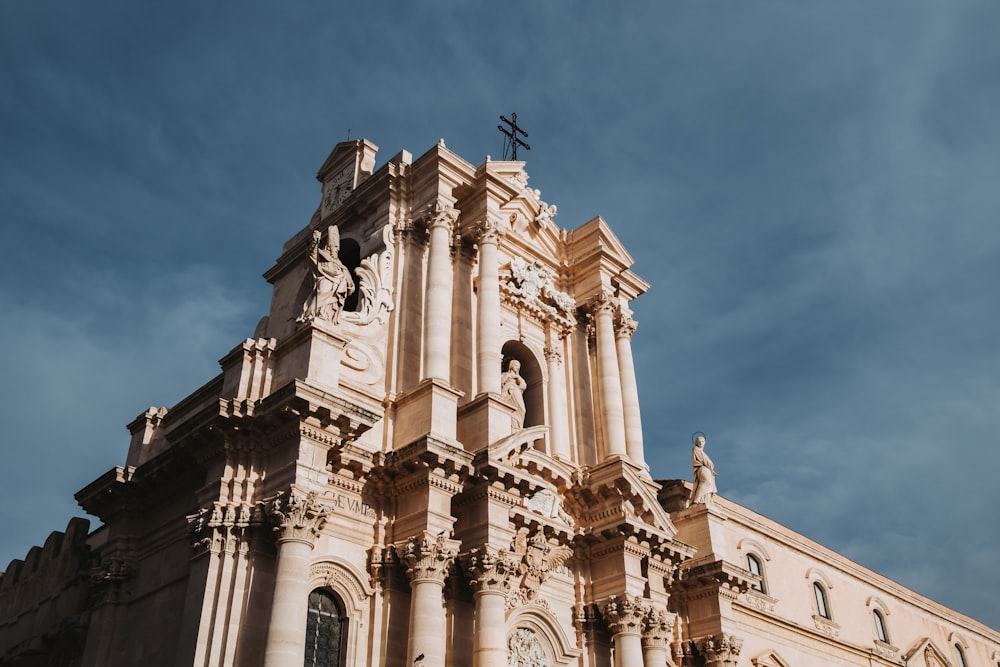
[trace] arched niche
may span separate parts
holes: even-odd
[[[529,427],[545,424],[544,403],[544,380],[541,366],[536,355],[530,348],[520,341],[509,340],[502,347],[502,370],[506,371],[511,360],[516,360],[521,364],[520,374],[527,386],[524,393],[524,399],[526,411],[523,427]]]
[[[347,237],[340,238],[340,248],[338,253],[338,257],[343,264],[349,269],[355,288],[352,294],[346,298],[343,310],[345,312],[356,312],[359,308],[361,293],[357,271],[361,263],[361,248],[359,243],[354,239]]]
[[[506,635],[509,641],[517,630],[524,629],[533,633],[548,659],[550,667],[564,666],[573,664],[580,654],[580,650],[571,642],[553,614],[543,607],[536,605],[526,605],[510,611],[507,618],[507,630]]]

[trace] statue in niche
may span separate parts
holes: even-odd
[[[337,324],[347,298],[355,291],[355,285],[349,269],[341,262],[338,256],[340,247],[339,232],[336,226],[331,225],[327,230],[325,244],[321,230],[314,230],[309,252],[309,259],[312,266],[311,278],[313,285],[309,296],[305,301],[302,312],[296,322],[305,323],[318,319]]]
[[[692,453],[693,481],[694,486],[688,506],[696,504],[703,504],[711,507],[713,497],[717,492],[715,480],[716,474],[713,463],[705,451],[706,437],[699,433],[695,435]]]
[[[507,371],[502,374],[501,383],[501,395],[516,408],[511,418],[512,427],[515,431],[523,428],[526,413],[526,409],[523,394],[527,387],[525,380],[519,375],[520,365],[519,360],[514,359],[509,362]]]

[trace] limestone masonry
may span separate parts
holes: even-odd
[[[386,667],[665,667],[879,665],[1000,667],[1000,633],[918,595],[717,494],[710,444],[697,437],[692,457],[694,483],[653,480],[646,465],[631,340],[636,328],[630,305],[649,286],[631,270],[633,259],[599,216],[570,232],[555,225],[556,209],[529,185],[523,162],[490,161],[475,167],[439,143],[417,159],[403,150],[375,171],[377,146],[361,139],[338,144],[318,172],[322,202],[309,224],[290,239],[265,277],[274,288],[270,309],[253,334],[221,359],[222,373],[169,409],[151,408],[133,420],[126,461],[75,494],[82,508],[102,521],[95,531],[81,518],[8,567],[0,579],[0,666],[375,666]]]

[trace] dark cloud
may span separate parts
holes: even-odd
[[[706,431],[723,493],[930,597],[997,627],[997,491],[1000,319],[992,291],[1000,281],[999,105],[1000,42],[993,37],[1000,11],[994,2],[632,3],[626,11],[597,3],[504,5],[486,9],[455,2],[293,8],[266,3],[7,3],[0,7],[0,204],[4,214],[0,247],[0,372],[9,386],[0,408],[1,467],[0,564],[23,554],[74,513],[72,493],[124,458],[128,435],[121,426],[149,405],[170,405],[216,373],[216,360],[251,332],[270,296],[260,275],[315,209],[319,187],[311,178],[335,142],[364,135],[383,147],[383,160],[403,147],[419,154],[441,138],[473,163],[502,151],[495,116],[516,111],[531,134],[530,180],[560,212],[557,222],[571,229],[599,213],[611,223],[654,288],[634,304],[641,324],[634,340],[650,465],[657,477],[687,477],[690,432]]]

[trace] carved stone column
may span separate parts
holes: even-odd
[[[641,637],[645,618],[649,612],[649,605],[643,598],[624,596],[612,596],[605,604],[603,608],[603,615],[610,631],[615,652],[614,667],[636,667],[643,664],[643,655]]]
[[[518,573],[521,559],[506,551],[493,552],[484,547],[473,551],[467,556],[465,569],[474,590],[475,616],[473,667],[506,667],[508,655],[505,614],[506,597],[511,587],[511,581]]]
[[[675,619],[674,615],[657,609],[651,609],[644,619],[642,634],[643,667],[667,667],[669,643]]]
[[[570,457],[570,448],[568,434],[568,412],[564,370],[561,351],[557,346],[562,340],[556,336],[552,335],[553,339],[545,350],[545,357],[547,362],[550,416],[549,414],[551,441],[551,455],[567,461]]]
[[[479,252],[479,271],[477,309],[477,365],[478,393],[499,393],[501,388],[500,383],[502,355],[500,338],[501,314],[499,280],[498,242],[503,233],[496,220],[488,219],[480,223],[477,240]]]
[[[592,304],[591,308],[596,338],[597,368],[600,391],[600,407],[603,417],[604,437],[606,449],[606,456],[627,456],[622,388],[613,321],[614,304],[610,296],[602,293]]]
[[[278,551],[275,578],[275,586],[265,652],[264,667],[278,667],[300,663],[303,659],[305,647],[310,553],[325,521],[329,508],[317,502],[313,492],[304,497],[293,491],[281,495],[263,508],[277,535]]]
[[[406,665],[413,665],[416,658],[423,655],[420,664],[430,667],[444,666],[446,655],[446,621],[443,600],[444,581],[458,551],[461,542],[426,532],[397,546],[397,553],[410,578],[411,596],[410,623]]]
[[[615,322],[617,357],[620,371],[621,391],[623,403],[624,425],[628,458],[635,464],[641,466],[645,465],[644,457],[642,428],[637,384],[631,347],[631,338],[638,324],[630,316],[623,314]]]
[[[424,311],[424,346],[423,350],[424,378],[436,378],[450,383],[450,345],[451,341],[453,272],[450,250],[452,228],[459,213],[451,208],[443,206],[438,202],[432,209],[426,222],[429,232],[428,262]]]
[[[742,647],[743,641],[731,635],[724,634],[718,635],[711,635],[697,641],[696,646],[699,654],[705,661],[706,667],[735,667]]]

